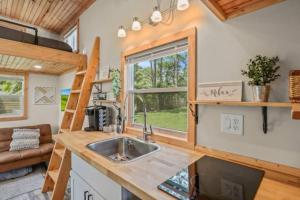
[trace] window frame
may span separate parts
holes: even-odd
[[[14,121],[25,120],[28,118],[28,73],[26,72],[13,72],[1,71],[0,74],[1,75],[19,76],[23,76],[24,80],[24,85],[23,90],[24,95],[23,96],[23,106],[24,104],[23,114],[19,116],[4,117],[0,117],[0,122],[10,121]]]
[[[154,48],[174,42],[185,39],[187,39],[188,43],[188,72],[187,95],[187,103],[188,101],[187,109],[188,113],[187,126],[187,134],[185,138],[178,137],[173,130],[169,132],[165,133],[156,130],[151,138],[155,140],[164,142],[180,146],[191,149],[193,149],[196,143],[196,124],[195,117],[193,116],[196,111],[196,106],[189,103],[196,98],[196,59],[196,28],[192,28],[170,35],[151,42],[147,44],[122,52],[121,59],[121,93],[120,97],[122,106],[126,102],[127,82],[127,78],[126,57]],[[125,132],[135,135],[142,135],[142,128],[134,126],[128,121],[126,121],[125,128]]]
[[[76,30],[77,30],[77,38],[76,36],[77,49],[72,51],[74,52],[72,53],[79,53],[79,27],[80,29],[79,23],[79,19],[74,26],[73,26],[67,31],[63,34],[63,39],[66,44],[65,39],[69,36],[70,36],[73,31]]]

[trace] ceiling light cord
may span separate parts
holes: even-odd
[[[172,24],[174,20],[175,16],[175,13],[176,9],[180,11],[186,10],[189,6],[189,2],[193,0],[170,0],[169,6],[166,10],[161,10],[161,0],[156,0],[156,5],[151,16],[145,19],[138,20],[140,19],[136,17],[135,16],[130,28],[124,26],[120,26],[118,30],[118,37],[121,38],[125,38],[127,35],[127,31],[140,31],[144,25],[149,24],[154,26],[160,23],[160,24],[168,26]]]

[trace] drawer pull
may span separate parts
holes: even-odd
[[[93,200],[93,195],[91,194],[88,195],[88,200]]]
[[[88,191],[84,191],[84,200],[87,200],[86,195],[90,193]]]

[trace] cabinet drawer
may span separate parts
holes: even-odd
[[[107,200],[118,200],[122,199],[122,190],[121,186],[102,173],[82,159],[76,155],[72,153],[72,170],[75,172],[87,183],[97,192]]]

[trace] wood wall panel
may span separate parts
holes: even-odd
[[[285,1],[286,0],[202,0],[207,6],[220,20],[224,21],[228,19],[229,19],[252,12],[256,11],[256,10],[264,8],[280,2]]]
[[[21,57],[5,55],[0,55],[0,71],[26,71],[40,73],[53,74],[58,75],[75,68],[76,66],[74,65],[55,62],[43,61],[36,59],[32,59]],[[43,68],[39,70],[34,68],[35,65],[41,65],[44,67]]]

